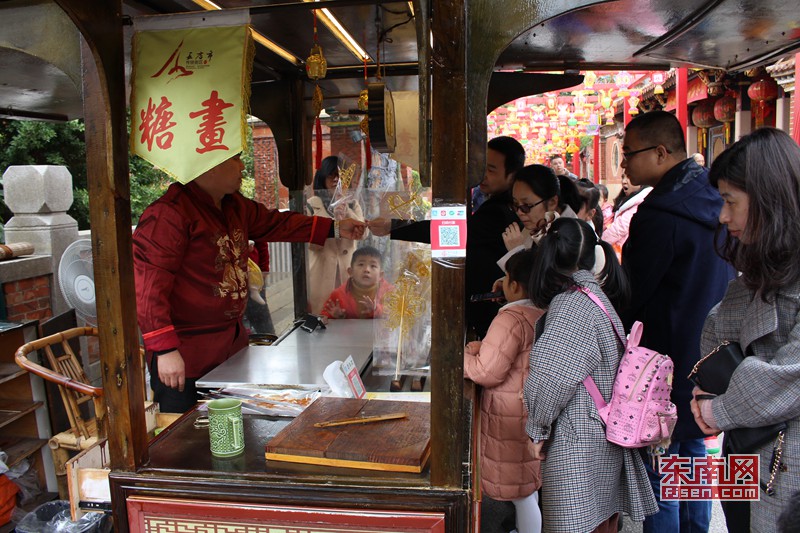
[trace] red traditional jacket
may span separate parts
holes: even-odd
[[[269,209],[237,193],[223,197],[221,210],[216,208],[211,197],[191,181],[188,185],[173,184],[162,197],[145,210],[133,236],[134,270],[136,287],[138,320],[147,351],[162,351],[178,348],[184,360],[187,378],[199,378],[248,344],[248,338],[242,320],[248,297],[247,269],[248,240],[307,242],[322,245],[329,233],[332,220]]]

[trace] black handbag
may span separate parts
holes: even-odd
[[[727,390],[732,374],[745,357],[738,343],[728,341],[724,341],[696,363],[688,377],[696,385],[703,390],[714,395],[721,395]]]
[[[688,377],[694,383],[702,390],[715,395],[724,394],[728,387],[732,374],[745,357],[738,343],[725,341],[697,362]],[[784,422],[767,426],[752,428],[736,428],[725,432],[726,449],[731,453],[741,454],[754,452],[760,446],[775,439],[781,431],[785,431],[788,425]]]

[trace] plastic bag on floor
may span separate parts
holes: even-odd
[[[8,471],[5,475],[15,483],[19,490],[19,504],[25,505],[35,500],[41,496],[42,490],[39,483],[37,470],[31,466],[28,460],[23,460]]]
[[[17,524],[16,529],[17,533],[38,533],[42,532],[63,533],[107,533],[111,531],[112,521],[110,515],[99,513],[87,513],[77,521],[71,521],[69,502],[64,500],[58,500],[44,503],[29,513]]]

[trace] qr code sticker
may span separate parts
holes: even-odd
[[[441,247],[459,247],[460,243],[459,226],[439,226],[439,239]]]

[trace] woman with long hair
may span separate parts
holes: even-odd
[[[756,453],[760,456],[759,479],[765,489],[757,502],[723,504],[729,531],[777,531],[777,519],[793,494],[800,490],[800,260],[800,148],[785,132],[772,128],[761,128],[741,139],[715,159],[711,167],[710,181],[719,191],[724,201],[719,217],[721,242],[720,253],[742,274],[731,282],[723,299],[710,313],[705,323],[700,353],[708,353],[725,341],[738,343],[746,357],[736,368],[725,393],[715,397],[695,387],[691,408],[699,427],[708,435],[740,428],[757,428],[784,422],[788,425],[782,438],[775,436],[753,450],[733,450],[724,442],[725,453]]]
[[[309,244],[309,261],[307,271],[308,289],[308,311],[319,315],[332,291],[347,280],[347,270],[350,266],[352,253],[356,248],[356,242],[348,239],[328,239],[323,246]],[[307,199],[307,213],[311,215],[337,219],[351,218],[363,221],[363,211],[358,201],[349,202],[345,201],[333,202],[339,181],[339,162],[337,156],[329,156],[323,159],[320,167],[315,174],[313,182],[314,195]]]

